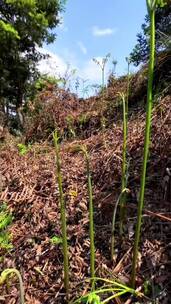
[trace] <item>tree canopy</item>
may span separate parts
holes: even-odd
[[[63,11],[65,2],[64,0],[0,0],[0,38],[1,42],[0,47],[0,98],[1,110],[5,109],[7,112],[9,104],[15,105],[17,110],[22,104],[23,97],[27,87],[32,80],[36,77],[37,73],[36,64],[42,55],[38,52],[37,47],[42,47],[43,43],[50,43],[54,41],[55,37],[54,33],[52,31],[60,22],[60,13]]]
[[[156,52],[159,53],[159,52],[164,50],[169,51],[171,50],[171,5],[169,4],[170,0],[169,0],[167,5],[165,7],[161,8],[157,8],[156,13]],[[144,63],[148,61],[149,47],[149,17],[148,14],[145,18],[145,23],[143,23],[141,27],[142,31],[142,32],[137,34],[137,43],[134,48],[130,55],[131,59],[135,66],[137,66],[141,63]]]

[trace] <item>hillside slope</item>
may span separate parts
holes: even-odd
[[[140,175],[142,159],[145,118],[145,111],[137,106],[133,107],[129,116],[128,133],[128,147],[129,169],[128,187],[130,191],[127,204],[127,219],[125,225],[125,235],[122,241],[119,236],[116,228],[116,260],[110,263],[110,236],[112,215],[114,207],[121,190],[122,143],[123,139],[122,132],[121,107],[116,106],[114,119],[108,121],[105,131],[100,131],[100,116],[96,98],[93,105],[90,109],[89,104],[83,105],[77,101],[75,108],[58,108],[60,117],[64,117],[64,113],[72,113],[73,117],[80,117],[84,113],[90,118],[75,136],[70,138],[66,137],[61,144],[61,151],[63,182],[67,212],[68,238],[70,257],[70,281],[73,298],[87,288],[86,283],[81,283],[89,274],[89,254],[88,205],[86,171],[84,160],[82,154],[73,152],[73,146],[80,144],[86,145],[90,156],[94,198],[95,212],[94,216],[95,224],[96,260],[97,276],[119,277],[123,282],[128,283],[131,268],[131,251],[134,237],[133,232],[136,222],[137,203],[140,184]],[[32,144],[25,156],[18,152],[17,143],[8,141],[0,149],[1,187],[0,202],[5,201],[12,212],[14,217],[10,230],[12,234],[14,247],[11,252],[5,255],[5,260],[1,263],[0,272],[6,267],[15,267],[21,271],[24,281],[26,296],[26,303],[64,303],[62,272],[62,253],[60,244],[55,246],[50,239],[55,235],[61,236],[58,191],[55,176],[55,153],[52,144],[46,141]],[[148,167],[141,246],[137,284],[141,285],[144,280],[151,280],[160,303],[169,303],[171,287],[170,283],[171,233],[171,187],[166,168],[171,168],[171,96],[166,94],[164,98],[157,99],[154,107],[152,121],[152,137]],[[12,284],[7,296],[4,288],[1,293],[4,298],[4,303],[17,303],[18,295],[16,285]],[[49,107],[50,101],[49,96],[47,98]]]

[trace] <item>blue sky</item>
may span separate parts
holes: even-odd
[[[62,15],[62,24],[53,31],[58,35],[56,41],[52,44],[44,47],[44,52],[48,51],[51,56],[50,60],[41,63],[40,68],[43,72],[47,71],[53,75],[63,74],[66,70],[66,64],[68,63],[77,70],[75,77],[78,76],[84,79],[89,79],[89,83],[99,83],[101,77],[99,68],[92,60],[93,56],[101,60],[107,53],[111,53],[111,60],[113,59],[117,60],[116,74],[121,75],[126,73],[126,63],[125,59],[129,54],[136,42],[136,34],[140,31],[146,12],[146,0],[126,0],[122,1],[114,0],[108,0],[104,1],[100,0],[68,0],[65,8],[65,12]],[[111,63],[109,62],[106,68],[106,80],[109,71],[112,67]]]

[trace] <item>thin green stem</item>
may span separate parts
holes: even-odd
[[[75,153],[76,152],[82,152],[84,155],[86,163],[87,179],[88,192],[89,200],[89,224],[90,242],[90,276],[92,291],[94,291],[95,285],[95,254],[94,235],[94,219],[93,200],[93,194],[91,178],[90,162],[89,155],[87,151],[87,148],[83,145],[77,145],[71,150]]]
[[[59,191],[60,207],[61,219],[62,239],[63,252],[64,262],[64,285],[66,292],[66,296],[68,299],[69,291],[69,267],[68,254],[67,235],[66,215],[64,198],[63,191],[62,181],[61,166],[60,151],[59,142],[59,138],[56,131],[53,135],[55,149],[56,157],[56,174],[58,185]]]
[[[121,97],[123,102],[123,144],[122,169],[122,187],[121,191],[123,192],[127,185],[127,146],[127,118],[126,101],[125,96],[124,94],[120,94]],[[120,231],[120,235],[124,234],[123,233],[123,229],[125,212],[126,197],[126,193],[124,191],[124,195],[122,195],[120,202],[120,225],[119,229]]]
[[[95,294],[99,294],[109,292],[117,292],[115,291],[119,292],[124,290],[120,288],[116,288],[112,287],[110,288],[104,288],[94,291]]]
[[[107,146],[105,138],[105,126],[106,128],[105,118],[103,114],[105,102],[105,63],[102,67],[102,98],[101,113],[101,125],[103,136],[103,140],[105,148],[107,148]]]
[[[114,234],[115,230],[116,216],[117,209],[120,202],[122,198],[125,194],[125,193],[130,191],[128,190],[130,189],[124,188],[120,194],[116,203],[115,206],[113,213],[112,223],[111,236],[111,262],[113,259],[115,250],[114,249],[114,245],[115,239]]]
[[[105,82],[104,77],[105,71],[105,67],[106,66],[102,67],[102,94],[103,104],[104,102],[104,90]]]
[[[92,285],[92,290],[94,290],[94,288],[95,282],[93,278],[95,277],[95,254],[94,235],[94,219],[93,200],[93,195],[91,177],[90,166],[90,162],[88,153],[85,147],[81,147],[81,150],[84,154],[86,162],[87,176],[88,191],[89,199],[89,222],[90,240],[90,271],[92,280],[91,281]]]
[[[104,92],[105,81],[104,79],[105,71],[105,66],[103,66],[102,69],[102,88]]]
[[[23,304],[24,304],[25,300],[24,302],[24,288],[22,278],[20,273],[17,269],[13,268],[9,268],[5,269],[1,274],[0,279],[0,284],[3,284],[7,278],[7,276],[11,274],[12,273],[13,273],[17,276],[19,281],[20,295],[20,303]]]
[[[104,295],[110,293],[115,293],[106,299],[102,302],[99,303],[106,303],[110,301],[110,300],[127,293],[134,295],[138,297],[144,297],[144,295],[138,291],[135,290],[123,284],[116,281],[111,280],[103,278],[95,277],[94,276],[93,280],[99,282],[104,283],[104,285],[100,288],[94,291],[92,291],[76,300],[71,302],[70,304],[82,303],[83,298],[85,299],[92,295],[98,295],[102,294]],[[92,280],[92,279],[93,278],[89,279]],[[90,280],[85,280],[88,281]]]
[[[128,64],[127,77],[127,88],[126,99],[124,94],[120,94],[121,97],[123,101],[123,154],[122,173],[122,192],[127,186],[128,165],[127,162],[127,147],[128,127],[128,105],[130,90],[130,59],[128,58],[126,58]],[[123,228],[125,216],[126,195],[126,193],[125,192],[122,196],[121,200],[120,217],[120,234],[122,237],[123,233]]]
[[[90,255],[91,253],[90,260],[90,265],[91,277],[93,278],[95,275],[95,254],[94,237],[94,221],[93,214],[94,216],[93,205],[93,199],[92,188],[91,175],[90,171],[89,158],[88,153],[85,153],[86,162],[87,170],[88,185],[89,203],[89,216],[90,234]],[[94,289],[94,280],[92,280],[92,289]]]
[[[100,118],[101,127],[103,134],[103,139],[105,148],[107,148],[107,143],[106,145],[104,130],[105,132],[105,119],[103,115],[104,110],[105,94],[105,67],[110,56],[110,54],[108,54],[103,58],[101,63],[95,58],[93,58],[93,61],[100,67],[101,71],[101,90],[102,88],[101,95],[102,95],[101,100]]]
[[[135,235],[135,239],[133,253],[132,273],[131,276],[131,285],[133,289],[135,286],[136,269],[137,263],[138,252],[140,237],[142,218],[142,213],[144,202],[145,185],[146,179],[146,173],[148,156],[149,152],[150,138],[151,123],[152,105],[153,98],[152,94],[153,84],[153,74],[154,70],[155,54],[155,9],[149,11],[150,17],[150,58],[149,65],[148,80],[147,101],[146,123],[145,132],[144,146],[143,161],[142,169],[141,182],[140,194],[138,206],[138,215]]]
[[[128,63],[127,78],[127,91],[126,106],[126,115],[128,115],[128,106],[130,91],[130,60],[128,57],[127,61]]]
[[[102,278],[98,277],[94,277],[93,279],[98,282],[98,281],[103,282],[106,284],[107,283],[111,285],[116,286],[122,289],[133,290],[133,289],[117,281],[114,281],[110,279]]]

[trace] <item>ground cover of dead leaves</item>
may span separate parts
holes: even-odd
[[[95,212],[96,265],[98,276],[119,277],[124,283],[128,281],[131,268],[131,251],[133,243],[133,233],[136,220],[137,194],[139,190],[142,155],[145,116],[144,112],[135,114],[129,121],[128,155],[129,159],[129,182],[128,186],[131,192],[128,200],[127,217],[124,240],[122,243],[116,231],[116,261],[111,264],[109,248],[112,212],[119,194],[121,185],[122,145],[122,125],[113,124],[103,135],[99,133],[81,141],[62,142],[61,150],[63,181],[67,213],[69,254],[70,254],[70,284],[72,297],[87,289],[87,285],[82,281],[89,276],[89,257],[90,259],[88,228],[88,203],[86,177],[86,171],[83,156],[72,152],[72,147],[79,143],[86,145],[90,155],[94,196]],[[1,271],[6,267],[15,267],[21,271],[24,282],[26,297],[26,303],[32,304],[47,303],[64,303],[64,295],[62,273],[62,253],[60,245],[53,245],[50,240],[55,235],[60,236],[60,217],[58,197],[58,189],[55,177],[55,153],[52,145],[46,143],[34,144],[26,155],[20,155],[15,145],[6,142],[6,146],[1,148],[0,157],[1,191],[0,198],[1,202],[5,201],[12,212],[14,217],[13,223],[10,229],[12,233],[14,249],[6,255],[4,261],[0,266]],[[169,202],[168,189],[163,184],[165,169],[171,160],[171,100],[169,96],[157,104],[153,112],[153,119],[152,138],[150,150],[150,161],[148,165],[148,173],[144,215],[142,233],[141,252],[137,280],[137,284],[141,286],[145,278],[153,278],[153,295],[162,289],[160,303],[169,303],[170,292],[171,288],[170,282],[171,268],[171,208]],[[17,284],[14,280],[8,288],[4,287],[1,291],[1,297],[2,303],[16,304],[18,300]]]

